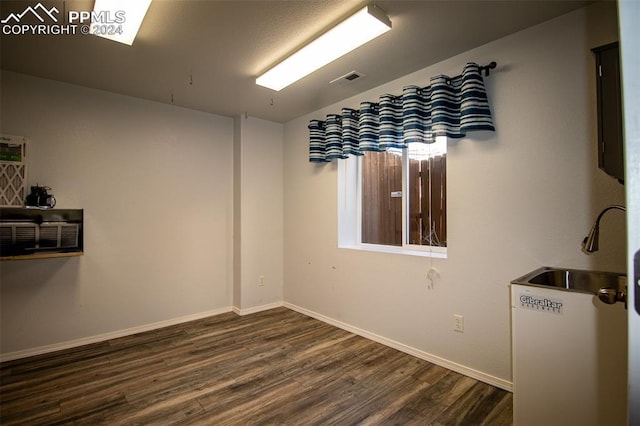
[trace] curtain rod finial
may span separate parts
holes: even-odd
[[[487,65],[480,67],[480,71],[484,70],[485,72],[485,77],[487,77],[490,75],[490,71],[491,69],[495,69],[497,66],[497,64],[494,60]]]

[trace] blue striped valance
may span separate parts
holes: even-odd
[[[480,65],[471,62],[466,64],[462,74],[453,78],[443,75],[432,77],[428,87],[406,86],[400,96],[386,94],[381,96],[377,102],[361,102],[359,110],[343,107],[340,114],[328,114],[325,120],[311,120],[308,126],[310,134],[309,158],[311,162],[327,162],[337,158],[345,158],[350,155],[362,155],[364,151],[383,151],[391,147],[405,149],[410,142],[433,143],[436,136],[447,136],[453,138],[463,138],[468,131],[481,130],[495,130],[488,102]]]

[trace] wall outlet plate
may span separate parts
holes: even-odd
[[[464,318],[462,315],[454,314],[454,331],[460,332],[464,332]]]

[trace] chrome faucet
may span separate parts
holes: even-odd
[[[599,223],[604,214],[608,211],[612,209],[616,209],[626,211],[625,206],[619,205],[611,205],[602,210],[597,217],[589,233],[582,242],[582,251],[586,254],[590,254],[594,252],[598,251],[599,229]]]

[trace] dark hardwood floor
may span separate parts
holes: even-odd
[[[118,425],[124,424],[275,425],[452,425],[510,425],[512,421],[512,394],[284,308],[279,308],[242,317],[230,313],[99,343],[19,360],[5,362],[0,365],[0,424],[5,425],[101,424]]]

